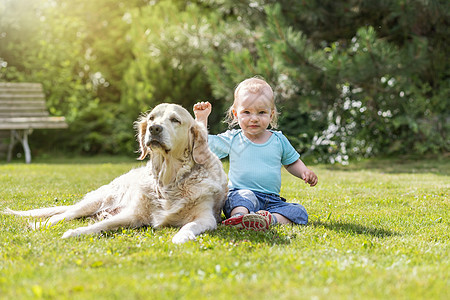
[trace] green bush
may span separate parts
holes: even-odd
[[[47,106],[52,115],[65,115],[71,129],[64,131],[54,131],[54,138],[42,139],[47,133],[37,134],[33,140],[35,151],[62,147],[68,151],[87,153],[127,153],[136,147],[132,124],[141,113],[162,102],[176,102],[190,109],[197,100],[210,100],[215,108],[209,122],[211,133],[217,133],[227,128],[221,121],[228,106],[232,104],[234,87],[243,79],[257,75],[264,77],[274,87],[278,107],[281,112],[280,127],[299,151],[320,161],[345,163],[349,158],[381,155],[441,153],[449,151],[450,83],[448,79],[449,62],[447,58],[449,7],[448,1],[331,1],[222,1],[181,1],[175,0],[153,1],[135,0],[124,3],[113,0],[88,1],[5,0],[0,5],[0,81],[42,81],[47,97]]]

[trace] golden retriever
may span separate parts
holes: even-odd
[[[215,230],[220,219],[220,214],[227,195],[227,179],[220,160],[208,149],[206,129],[201,124],[196,122],[186,109],[176,104],[159,104],[150,112],[142,116],[135,124],[137,130],[140,147],[140,159],[150,156],[148,163],[144,166],[133,170],[115,179],[110,183],[86,194],[81,201],[73,205],[44,208],[25,211],[15,211],[8,209],[3,212],[20,216],[50,217],[43,225],[50,226],[59,222],[87,216],[106,218],[89,226],[68,230],[63,234],[63,238],[78,236],[82,234],[92,234],[124,227],[137,227],[149,225],[156,228],[167,226],[182,227],[172,239],[172,243],[181,243],[195,239],[195,236],[207,230]],[[34,223],[34,229],[38,228],[40,223]]]

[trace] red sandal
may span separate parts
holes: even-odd
[[[241,215],[229,218],[223,221],[222,224],[226,226],[231,226],[240,229],[244,229],[258,231],[264,231],[268,230],[271,220],[271,216],[263,215],[258,213],[258,214],[251,213],[249,214]],[[266,212],[269,214],[271,213]]]

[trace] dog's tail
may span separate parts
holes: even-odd
[[[17,211],[7,208],[1,213],[5,214],[8,214],[20,216],[25,217],[49,217],[66,212],[72,206],[58,206],[54,207],[42,208],[37,209],[22,211]]]

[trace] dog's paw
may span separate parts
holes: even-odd
[[[189,231],[180,231],[173,237],[172,242],[175,244],[181,244],[186,242],[190,240],[195,240],[196,238],[193,232]]]
[[[65,239],[67,238],[74,237],[78,236],[82,234],[80,230],[78,229],[69,229],[71,230],[67,230],[63,235],[62,238]]]

